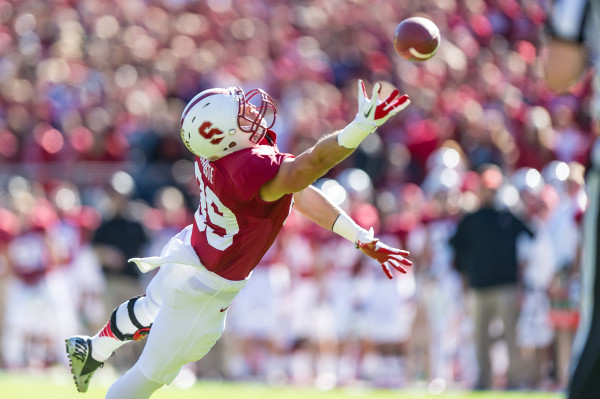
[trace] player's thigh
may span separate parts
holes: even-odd
[[[184,293],[175,291],[169,295],[163,304],[150,332],[146,345],[138,363],[146,376],[153,381],[169,384],[176,376],[182,366],[187,363],[201,359],[212,347],[221,336],[225,326],[225,312],[220,311],[228,306],[229,302],[210,295],[190,297]]]
[[[180,287],[185,286],[190,277],[194,275],[195,271],[194,267],[174,264],[164,264],[150,282],[146,289],[146,297],[155,305],[161,306],[170,295]]]

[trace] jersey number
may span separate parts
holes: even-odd
[[[200,205],[195,215],[196,222],[197,226],[201,232],[206,231],[206,237],[208,242],[213,248],[223,251],[233,244],[233,236],[239,232],[239,227],[235,216],[231,210],[224,205],[213,191],[207,186],[205,186],[200,176],[197,162],[196,164],[197,182],[199,183],[200,191]],[[217,233],[212,226],[216,226],[226,233]]]

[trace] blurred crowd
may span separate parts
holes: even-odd
[[[346,125],[356,112],[356,79],[385,82],[384,91],[395,87],[411,96],[412,105],[366,140],[356,153],[317,184],[363,226],[412,253],[413,271],[391,281],[347,242],[292,215],[282,234],[231,308],[228,329],[209,366],[198,364],[192,372],[238,379],[253,378],[330,387],[363,379],[381,386],[398,386],[425,380],[433,392],[454,384],[472,388],[478,374],[468,297],[454,263],[450,240],[462,216],[479,208],[480,166],[492,163],[502,168],[503,182],[497,187],[496,206],[510,210],[527,224],[535,236],[519,240],[520,304],[516,334],[523,370],[536,370],[540,373],[523,373],[523,388],[564,388],[566,365],[577,316],[578,290],[579,222],[587,201],[582,177],[592,138],[588,109],[590,102],[589,78],[565,96],[552,94],[541,80],[546,0],[308,1],[218,0],[43,1],[0,1],[0,303],[1,367],[12,371],[64,363],[63,337],[100,328],[112,308],[142,289],[147,279],[124,261],[134,255],[155,255],[172,234],[188,224],[198,202],[191,156],[179,141],[178,124],[183,105],[199,91],[212,87],[264,88],[275,100],[279,115],[275,126],[280,150],[298,154],[324,134]],[[392,36],[398,22],[414,14],[430,17],[442,31],[442,45],[434,58],[422,64],[406,62],[393,51]],[[502,322],[490,326],[494,387],[505,387],[507,359]]]

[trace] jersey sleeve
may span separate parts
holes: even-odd
[[[276,176],[280,166],[286,158],[293,157],[291,154],[278,152],[276,147],[266,146],[258,146],[253,148],[244,159],[240,160],[237,173],[231,174],[232,182],[236,188],[242,200],[247,201],[257,196],[262,186]]]

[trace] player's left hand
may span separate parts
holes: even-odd
[[[373,229],[371,228],[367,234],[360,236],[357,243],[359,249],[368,256],[378,261],[381,265],[383,270],[389,279],[393,279],[393,275],[390,266],[402,273],[407,273],[407,270],[405,266],[411,266],[413,262],[405,258],[410,255],[409,251],[393,248],[383,243],[373,236]]]

